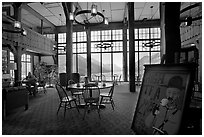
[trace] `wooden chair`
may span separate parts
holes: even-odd
[[[83,119],[84,119],[87,111],[89,112],[92,110],[90,109],[96,108],[98,112],[99,117],[100,119],[100,108],[99,104],[100,106],[99,102],[100,96],[100,91],[99,87],[95,84],[88,84],[84,86],[83,92],[83,96],[85,104],[85,107]]]
[[[76,97],[78,102],[79,102],[79,106],[81,104],[80,101],[80,96],[82,96],[82,91],[81,91],[70,89],[72,96],[75,96]],[[75,81],[73,80],[69,80],[68,83],[68,85],[73,84],[75,84]]]
[[[76,98],[72,96],[68,96],[65,90],[61,85],[57,83],[55,86],[57,90],[59,96],[60,102],[57,112],[57,115],[61,107],[64,107],[64,116],[65,118],[66,109],[69,109],[76,108],[79,113],[79,110],[76,102]],[[75,103],[75,107],[73,107],[71,103],[73,102]]]
[[[114,106],[115,106],[113,99],[114,88],[116,84],[116,83],[114,80],[112,87],[111,87],[109,92],[107,93],[102,93],[100,94],[101,98],[100,104],[111,104],[113,110],[114,110]]]

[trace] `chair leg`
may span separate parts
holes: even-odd
[[[67,102],[65,102],[64,113],[64,118],[66,113]]]
[[[100,108],[99,103],[97,103],[98,111],[99,118],[101,119],[100,114]]]
[[[114,111],[114,107],[115,105],[112,99],[111,102],[112,108]]]
[[[58,114],[58,113],[61,107],[61,103],[63,102],[60,102],[57,112],[57,116]]]
[[[80,95],[78,95],[78,96],[79,106],[80,104]]]
[[[101,105],[103,98],[103,97],[102,95],[100,102]]]
[[[79,108],[78,110],[78,106],[75,100],[74,102],[76,106],[77,111],[80,113]]]
[[[47,91],[46,92],[45,86],[43,86],[44,92],[45,95]]]
[[[85,105],[84,112],[83,120],[84,120],[86,113],[86,112],[88,108],[87,102]]]

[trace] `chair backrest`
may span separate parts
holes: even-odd
[[[80,81],[80,74],[78,73],[71,73],[71,78],[75,83],[79,83]]]
[[[77,83],[75,81],[71,79],[71,80],[68,81],[68,85]]]
[[[59,79],[61,86],[67,86],[67,74],[65,73],[60,73],[59,75]]]
[[[112,86],[111,87],[108,95],[112,97],[113,96],[114,88],[116,84],[116,81],[114,81]]]
[[[62,86],[58,83],[56,83],[55,87],[56,87],[60,100],[61,100],[65,97],[67,97],[68,100],[68,98],[66,92]]]
[[[91,103],[95,103],[99,102],[100,95],[100,91],[99,87],[95,84],[88,84],[84,86],[83,93],[83,97],[85,102]]]
[[[92,73],[91,80],[92,81],[98,81],[98,79],[97,75],[93,74]]]

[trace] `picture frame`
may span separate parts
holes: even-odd
[[[144,135],[165,134],[173,134],[171,135],[179,134],[183,134],[185,127],[185,120],[187,117],[188,110],[190,103],[195,72],[196,64],[177,64],[173,65],[169,64],[170,65],[162,64],[155,64],[153,65],[145,65],[145,70],[139,95],[135,111],[131,128],[136,134]]]

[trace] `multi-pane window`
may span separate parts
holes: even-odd
[[[122,40],[123,38],[123,36],[122,29],[118,30],[112,30],[112,39],[115,40]]]
[[[156,39],[154,38],[160,39],[160,28],[150,28],[151,35],[151,39]]]
[[[86,32],[77,32],[77,41],[75,42],[83,42],[87,41],[86,34]]]
[[[55,41],[55,34],[45,34],[43,35],[50,39],[54,41]]]
[[[102,41],[106,41],[111,40],[111,30],[103,30],[105,31],[101,31],[101,39]]]
[[[149,39],[149,28],[142,28],[140,29],[139,30],[139,39]]]
[[[10,63],[14,63],[14,55],[11,51],[9,57],[10,57],[9,61],[10,59]],[[11,77],[14,78],[14,70],[10,70]]]
[[[100,35],[100,31],[91,31],[91,41],[100,41],[101,39]]]
[[[22,72],[21,77],[22,79],[26,78],[26,77],[29,71],[30,73],[31,71],[31,56],[26,54],[24,54],[21,56],[21,60]]]
[[[136,66],[138,66],[138,62],[140,67],[136,67],[136,76],[142,76],[144,72],[144,68],[143,65],[146,64],[156,64],[160,62],[160,28],[138,28],[140,29],[135,29],[135,54],[136,52],[135,56]]]
[[[66,33],[59,33],[58,36],[58,43],[66,43]]]
[[[66,44],[58,44],[58,54],[65,54],[66,52]]]
[[[106,80],[112,80],[111,78],[113,74],[123,75],[123,42],[124,42],[123,37],[123,29],[117,29],[115,30],[109,30],[91,31],[91,74],[102,74],[106,75]],[[144,64],[154,64],[160,61],[160,45],[159,47],[160,42],[160,28],[138,28],[134,30],[135,38],[135,55],[136,75],[142,75],[144,68],[142,68]],[[78,72],[82,75],[87,75],[87,35],[85,31],[81,32],[73,32],[72,42],[73,41],[72,47],[73,55],[73,72]],[[66,51],[66,33],[58,34],[58,53],[65,56]],[[97,44],[101,44],[103,43],[107,43],[111,44],[111,47],[105,48],[97,48]],[[129,41],[128,43],[129,36],[129,32],[127,29],[127,49],[129,54]],[[156,46],[145,46],[145,44],[153,42]],[[138,65],[142,67],[137,68]],[[130,56],[128,55],[127,58]]]

